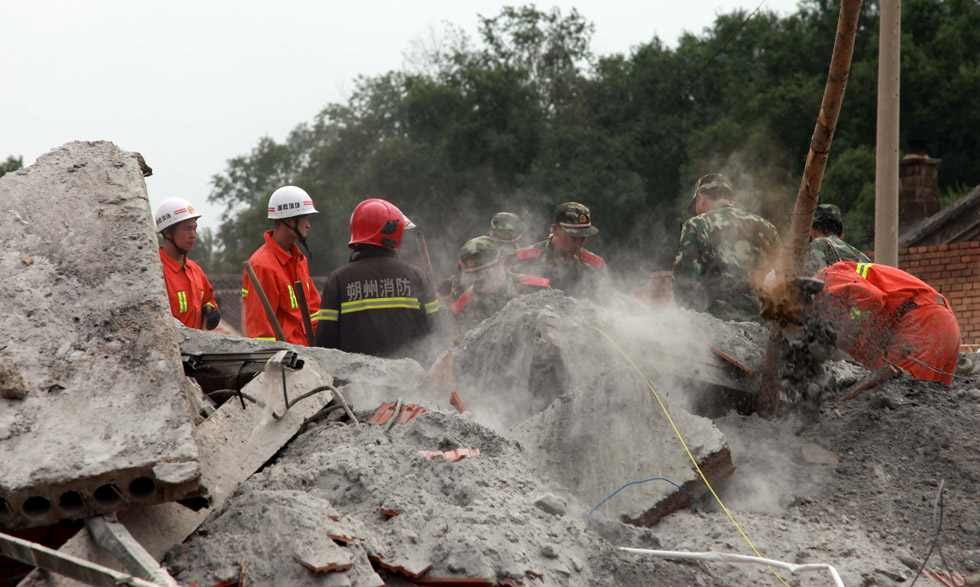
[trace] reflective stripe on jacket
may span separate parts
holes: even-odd
[[[200,266],[190,259],[186,259],[183,265],[166,254],[161,246],[159,251],[161,259],[168,297],[173,316],[186,326],[193,328],[202,329],[202,307],[206,305],[217,306],[214,296],[214,290]]]
[[[394,251],[371,248],[353,253],[352,261],[331,273],[323,292],[323,300],[316,340],[318,346],[383,357],[400,356],[399,350],[410,342],[423,336],[431,331],[439,306],[431,286],[420,269],[396,258]]]

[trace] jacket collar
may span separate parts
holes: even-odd
[[[350,257],[350,261],[352,262],[371,257],[397,257],[397,251],[381,247],[371,246],[367,246],[353,252]]]
[[[303,258],[303,254],[295,242],[291,246],[289,252],[283,249],[272,237],[273,231],[269,230],[264,233],[265,242],[273,252],[280,263],[284,264],[290,261],[291,258],[295,258],[299,260]]]
[[[165,268],[166,269],[172,272],[176,272],[180,271],[185,268],[185,265],[174,259],[164,252],[162,245],[159,249],[160,256],[162,261]]]

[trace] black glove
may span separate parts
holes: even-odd
[[[212,330],[218,326],[221,318],[220,312],[216,307],[209,305],[202,306],[202,312],[206,320],[206,330]]]

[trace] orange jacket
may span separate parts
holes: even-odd
[[[302,315],[293,285],[297,280],[303,283],[309,311],[314,328],[316,327],[320,305],[320,295],[310,277],[307,260],[295,242],[288,253],[272,239],[272,230],[264,234],[265,244],[250,257],[249,261],[273,310],[287,341],[293,344],[307,346],[307,341]],[[245,271],[243,275],[242,295],[244,302],[246,332],[249,337],[264,340],[275,340],[275,334],[257,294],[254,290],[248,275]]]
[[[838,262],[820,271],[815,277],[824,281],[825,302],[837,311],[831,313],[837,320],[859,333],[845,341],[849,353],[867,368],[878,369],[888,362],[900,367],[919,379],[937,380],[950,385],[959,353],[960,331],[947,299],[930,286],[912,275],[894,267],[871,263]]]
[[[161,246],[159,251],[169,300],[173,316],[186,326],[199,329],[204,329],[202,325],[202,306],[207,305],[217,308],[213,288],[200,266],[186,257],[183,265],[166,254]]]

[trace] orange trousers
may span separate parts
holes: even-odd
[[[959,354],[961,335],[959,327],[954,314],[943,305],[936,304],[919,307],[902,316],[894,330],[894,338],[888,349],[886,356],[887,360],[902,368],[918,379],[941,381],[947,385],[951,384]]]

